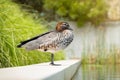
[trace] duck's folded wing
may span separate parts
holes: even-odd
[[[24,47],[28,50],[30,50],[39,49],[41,46],[53,43],[57,38],[57,33],[53,31],[49,32],[48,32],[44,34],[37,36],[28,40],[22,42],[21,44],[23,44],[22,47]]]

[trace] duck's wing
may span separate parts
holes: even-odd
[[[19,45],[17,45],[18,48],[21,47],[27,43],[31,41],[33,41],[45,35],[50,33],[51,32],[52,32],[51,30],[50,32],[45,32],[47,33],[41,34],[39,35],[29,39],[21,42]]]
[[[46,45],[52,43],[56,40],[57,36],[57,33],[55,31],[52,31],[45,33],[38,36],[32,38],[28,40],[21,42],[21,44],[17,46],[20,47],[24,47],[28,50],[32,50],[37,49],[41,46]]]

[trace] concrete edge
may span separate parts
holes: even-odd
[[[0,80],[70,80],[76,72],[76,71],[80,64],[80,60],[62,60],[60,61],[55,61],[55,63],[59,64],[63,64],[60,66],[52,66],[48,64],[50,63],[45,63],[37,64],[26,66],[19,67],[7,68],[0,69]]]

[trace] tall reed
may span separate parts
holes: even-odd
[[[0,67],[8,67],[17,66],[33,64],[41,62],[45,62],[50,60],[50,54],[36,51],[31,51],[29,52],[22,49],[19,49],[15,46],[21,42],[22,41],[28,39],[32,37],[40,34],[46,31],[47,31],[46,27],[40,24],[41,21],[35,21],[32,17],[32,15],[20,9],[19,5],[18,5],[14,3],[10,0],[0,0]],[[58,60],[58,59],[62,59],[64,58],[62,54],[60,53],[58,54],[57,54],[55,59]],[[58,56],[60,57],[57,57]]]

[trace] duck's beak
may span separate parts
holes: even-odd
[[[68,29],[73,31],[73,29],[69,27]]]

